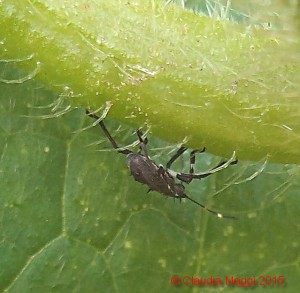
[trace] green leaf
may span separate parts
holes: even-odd
[[[261,163],[241,162],[218,174],[187,186],[187,193],[194,199],[216,210],[240,217],[238,221],[220,220],[187,201],[180,203],[156,193],[146,194],[147,188],[137,183],[129,176],[124,157],[113,150],[98,127],[81,130],[92,123],[82,109],[74,110],[60,117],[42,119],[43,115],[51,113],[51,108],[40,109],[36,106],[46,106],[58,98],[42,85],[32,81],[18,85],[1,83],[0,142],[1,156],[0,169],[0,290],[8,292],[133,292],[175,292],[175,287],[170,282],[171,276],[176,275],[183,279],[185,275],[200,278],[220,278],[224,286],[179,286],[184,291],[241,292],[225,284],[226,277],[250,278],[255,276],[259,283],[261,276],[284,277],[285,287],[272,286],[271,290],[277,292],[291,292],[298,287],[299,273],[299,228],[297,219],[299,214],[299,167],[268,164],[264,171],[251,181],[250,176],[261,169]],[[159,163],[165,163],[176,147],[149,135],[149,146],[152,157]],[[132,129],[119,128],[119,124],[106,122],[108,127],[120,145],[127,145],[135,140]],[[197,156],[196,170],[205,169],[218,163],[220,159],[206,154]],[[188,168],[188,154],[184,159],[184,167]],[[256,290],[263,288],[257,282]],[[173,168],[180,170],[180,163]],[[191,278],[186,278],[186,283],[191,282]],[[6,66],[0,72],[7,72]]]
[[[273,162],[290,163],[299,163],[300,152],[299,141],[299,107],[300,79],[298,51],[299,41],[297,30],[269,30],[242,25],[223,19],[218,20],[214,18],[196,14],[158,0],[149,1],[137,0],[92,1],[88,3],[83,0],[66,4],[60,1],[21,1],[7,0],[0,3],[0,32],[4,37],[2,43],[4,59],[27,58],[26,62],[19,62],[18,66],[26,70],[25,79],[34,76],[54,92],[66,94],[73,105],[97,110],[108,101],[113,104],[107,116],[136,127],[146,122],[154,134],[166,140],[178,143],[187,138],[187,145],[198,149],[200,140],[215,154],[228,157],[234,150],[238,152],[240,159],[257,161],[266,156]]]
[[[225,285],[226,277],[256,278],[255,291],[260,292],[267,288],[276,292],[295,292],[299,286],[299,170],[299,166],[277,164],[243,161],[218,174],[188,185],[186,189],[189,196],[215,210],[240,217],[237,221],[219,219],[188,201],[179,202],[156,193],[147,193],[147,187],[137,183],[129,175],[124,157],[113,150],[97,126],[84,129],[94,122],[84,114],[84,108],[70,110],[60,97],[67,96],[76,104],[102,106],[108,98],[115,103],[108,114],[119,121],[106,120],[107,127],[121,147],[135,142],[134,129],[126,127],[124,122],[140,127],[147,119],[141,114],[135,119],[124,118],[132,108],[143,104],[116,103],[117,98],[124,99],[126,90],[116,98],[116,90],[95,83],[98,74],[91,74],[95,55],[93,36],[102,33],[112,37],[116,22],[121,23],[129,30],[134,27],[140,35],[138,21],[154,21],[154,17],[144,18],[150,10],[141,11],[140,1],[73,2],[64,9],[53,7],[64,3],[49,1],[1,1],[0,6],[1,57],[0,67],[0,292],[173,292],[177,291],[230,292],[241,292],[241,287]],[[158,163],[165,164],[177,147],[169,141],[182,141],[179,128],[193,135],[189,143],[222,154],[237,148],[244,158],[260,158],[271,151],[274,161],[290,162],[299,160],[298,124],[299,114],[297,61],[294,67],[285,67],[283,72],[277,69],[288,59],[275,57],[278,52],[275,45],[275,55],[264,55],[268,47],[269,33],[261,30],[262,38],[255,36],[263,50],[256,56],[266,70],[255,77],[256,82],[263,77],[263,83],[254,88],[252,83],[242,85],[243,94],[232,97],[214,96],[216,88],[222,87],[223,76],[209,77],[207,82],[211,88],[204,100],[199,100],[194,88],[191,96],[183,98],[182,93],[190,89],[188,80],[182,77],[191,73],[176,66],[164,80],[155,79],[150,87],[131,87],[146,95],[145,105],[153,104],[158,113],[151,122],[163,128],[162,132],[153,126],[148,136],[151,157]],[[252,108],[263,96],[252,99],[263,84],[274,81],[274,85],[281,81],[273,97],[267,89],[261,105],[271,105],[268,120],[272,127],[258,123],[243,125],[247,116],[245,112],[240,113],[244,119],[235,120],[229,115],[222,116],[224,102],[230,111],[235,110],[237,99],[248,97]],[[245,135],[238,132],[239,123],[244,127],[254,125],[255,135],[263,133],[271,144],[265,145],[256,153],[254,149],[245,147],[248,128]],[[174,16],[166,12],[166,19],[173,20],[179,15],[183,17],[178,24],[173,21],[173,31],[163,34],[169,42],[181,24],[199,20],[199,16],[175,9]],[[222,159],[205,153],[197,156],[196,170],[207,170]],[[223,286],[188,286],[192,276],[199,279],[220,278]],[[130,50],[144,43],[136,41],[124,42],[117,42],[106,52],[119,56],[120,47]],[[206,107],[207,120],[199,119],[199,103],[214,98],[219,101],[212,110]],[[174,170],[188,169],[189,157],[187,153],[182,162],[174,165]],[[283,52],[289,60],[295,59],[295,46]],[[177,288],[169,282],[173,275],[179,276],[182,285]],[[218,126],[219,121],[232,130],[224,142],[223,128]],[[113,22],[103,21],[106,26],[100,30],[97,15],[109,18]],[[167,83],[172,83],[173,92],[160,99]],[[263,276],[270,276],[272,281],[263,287],[260,283]],[[119,69],[108,63],[112,80]],[[147,46],[154,41],[145,33],[142,38]],[[244,44],[237,33],[238,41],[232,54],[239,52],[239,44]],[[284,81],[293,81],[280,93]],[[291,130],[282,130],[282,125],[293,126]],[[169,46],[163,47],[159,41],[157,47],[169,51]],[[128,22],[122,22],[119,14],[127,17]],[[228,23],[227,34],[232,29],[235,34],[232,24]],[[203,95],[203,88],[196,82],[197,89]],[[271,59],[275,63],[270,67],[264,67]],[[165,141],[159,140],[154,134],[164,137]],[[203,23],[209,24],[211,20],[204,18]],[[166,27],[155,26],[159,32]],[[283,288],[278,284],[284,278]],[[176,84],[178,74],[182,79]],[[197,118],[190,116],[194,111]],[[213,28],[208,26],[207,34]],[[217,41],[212,35],[212,43]],[[232,38],[228,46],[233,45]],[[224,80],[231,78],[225,75]]]

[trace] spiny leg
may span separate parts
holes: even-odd
[[[222,162],[220,163],[215,167],[208,171],[200,173],[195,174],[189,173],[191,174],[182,173],[178,173],[176,176],[176,178],[186,183],[190,183],[193,179],[201,179],[209,176],[215,173],[225,169],[229,166],[232,165],[236,164],[238,161],[235,156],[235,152],[234,152],[231,158],[227,161]]]
[[[98,122],[98,123],[105,135],[108,139],[112,145],[119,153],[126,154],[126,155],[130,153],[131,153],[131,151],[126,149],[122,150],[120,150],[117,144],[110,134],[103,122],[101,119],[99,122],[99,117],[93,114],[87,110],[86,109],[86,113],[89,117],[93,118],[98,121]]]
[[[226,215],[216,211],[208,208],[204,205],[194,200],[186,195],[185,198],[186,198],[199,206],[205,210],[209,212],[215,216],[219,218],[231,219],[238,220],[238,218],[230,215]]]

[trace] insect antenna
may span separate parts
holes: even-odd
[[[233,216],[227,215],[225,215],[216,211],[212,210],[208,208],[204,205],[187,196],[186,194],[185,197],[186,198],[192,202],[196,204],[205,210],[209,212],[215,216],[219,218],[223,218],[228,219],[238,220],[238,218]]]

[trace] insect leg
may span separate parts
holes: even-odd
[[[147,149],[146,144],[147,146],[148,141],[147,137],[145,138],[142,137],[143,134],[141,130],[138,129],[136,132],[137,135],[140,142],[140,152],[141,152],[148,158],[149,158]]]
[[[171,165],[173,164],[175,160],[179,158],[187,149],[186,147],[180,147],[177,151],[171,158],[167,163],[166,166],[167,169],[170,169]]]
[[[190,154],[190,174],[194,174],[195,159],[196,159],[195,155],[196,153],[200,153],[205,152],[206,148],[205,150],[205,146],[202,150],[193,150]]]
[[[200,153],[205,152],[205,146],[203,149],[199,150],[193,150],[190,154],[190,169],[189,174],[186,174],[185,180],[180,179],[186,183],[190,183],[193,179],[193,177],[189,175],[193,175],[194,173],[194,169],[196,157],[195,156],[196,153]],[[170,161],[168,162],[167,167],[168,169],[168,164],[173,162],[187,149],[182,147],[178,151],[175,155],[176,156],[172,157]],[[178,176],[176,175],[180,175],[185,173],[177,173],[177,174],[173,176],[176,177],[179,179]]]
[[[200,173],[194,174],[178,173],[176,176],[178,179],[184,182],[189,183],[194,179],[201,179],[209,176],[215,173],[225,169],[231,165],[233,165],[237,163],[238,161],[235,156],[235,151],[232,156],[228,161],[224,161],[219,164],[215,167],[208,171]]]
[[[127,154],[131,153],[131,151],[126,149],[123,150],[119,148],[117,144],[110,134],[103,122],[101,119],[98,123],[105,135],[108,139],[112,145],[118,152],[123,154]],[[97,120],[99,120],[99,117],[93,114],[87,110],[86,109],[86,113],[88,116]]]

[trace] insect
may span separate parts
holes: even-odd
[[[143,133],[139,130],[135,131],[139,140],[139,152],[134,152],[128,149],[119,148],[117,144],[107,129],[103,121],[97,116],[87,110],[86,113],[90,117],[96,119],[99,125],[113,147],[117,152],[126,156],[127,165],[133,178],[137,181],[148,186],[150,191],[155,191],[165,196],[181,199],[185,198],[192,202],[219,218],[238,219],[234,216],[226,215],[211,209],[189,197],[185,192],[185,187],[183,183],[189,184],[194,179],[202,179],[237,163],[237,159],[235,157],[235,152],[229,160],[223,161],[213,168],[208,171],[201,173],[194,173],[195,157],[196,153],[201,153],[205,152],[205,148],[191,151],[190,156],[190,168],[189,173],[178,173],[170,169],[171,165],[188,149],[183,146],[179,148],[177,152],[170,158],[165,167],[161,165],[157,165],[148,155],[147,147],[148,139],[143,137]],[[175,180],[181,181],[178,184]]]

